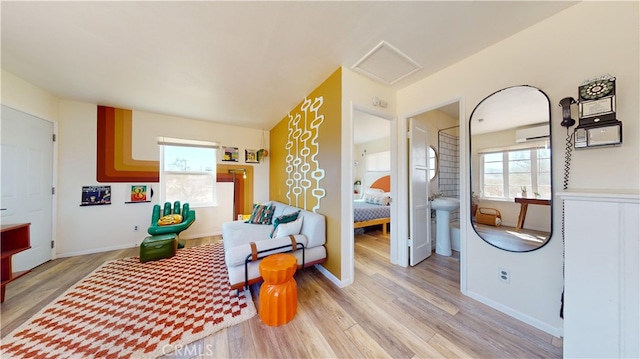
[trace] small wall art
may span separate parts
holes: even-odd
[[[150,202],[151,197],[153,193],[151,186],[138,184],[133,184],[135,185],[130,185],[129,191],[126,203],[145,203]]]
[[[81,206],[102,205],[107,205],[111,204],[111,186],[83,186],[82,191]]]
[[[258,150],[245,150],[245,163],[259,163],[258,152]]]
[[[224,147],[223,145],[223,154],[222,161],[237,162],[238,162],[238,158],[239,156],[238,152],[238,147]]]

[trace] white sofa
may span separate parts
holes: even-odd
[[[253,224],[242,221],[225,222],[222,226],[222,234],[225,253],[225,258],[231,289],[239,289],[262,280],[258,266],[261,259],[271,254],[285,252],[292,252],[294,240],[296,249],[292,254],[296,256],[298,263],[298,268],[303,268],[324,262],[326,258],[326,218],[320,214],[300,209],[280,202],[271,201],[262,204],[272,204],[276,207],[272,219],[274,219],[282,215],[300,211],[298,218],[302,218],[302,226],[299,234],[277,238],[269,238],[273,228],[273,224]]]

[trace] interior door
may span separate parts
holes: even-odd
[[[409,193],[410,211],[410,236],[411,240],[410,251],[410,265],[414,266],[431,255],[430,221],[428,197],[429,166],[428,155],[429,143],[427,130],[426,126],[422,123],[413,119],[409,119],[410,165]]]
[[[52,193],[53,179],[53,123],[38,118],[2,105],[1,122],[1,207],[0,216],[2,224],[23,223],[31,223],[30,230],[30,239],[31,249],[17,254],[13,258],[13,265],[16,271],[20,271],[30,269],[51,259],[52,221],[52,211],[53,197]]]

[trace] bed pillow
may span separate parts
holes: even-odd
[[[380,194],[385,192],[381,189],[375,188],[369,188],[365,190],[365,195],[368,194]]]
[[[266,205],[254,204],[253,210],[250,218],[244,223],[259,224],[271,224],[272,218],[275,208],[273,205]]]
[[[387,193],[381,192],[380,193],[370,194],[365,194],[364,201],[367,203],[385,206],[389,205],[391,198]]]
[[[305,217],[301,217],[289,223],[283,223],[279,224],[273,234],[273,238],[285,237],[289,235],[296,235],[300,233],[302,226],[303,218]]]
[[[276,217],[273,221],[273,229],[271,233],[270,234],[270,238],[273,238],[274,234],[275,233],[277,228],[280,224],[287,223],[295,221],[298,217],[300,211],[298,211],[293,213],[281,215],[282,216]]]

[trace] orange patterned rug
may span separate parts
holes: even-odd
[[[173,258],[141,263],[137,256],[108,262],[83,279],[25,323],[2,340],[0,356],[4,358],[121,358],[140,357],[148,358],[169,354],[172,350],[205,337],[223,328],[231,326],[253,317],[257,312],[248,290],[237,296],[229,287],[222,242],[180,250]]]

